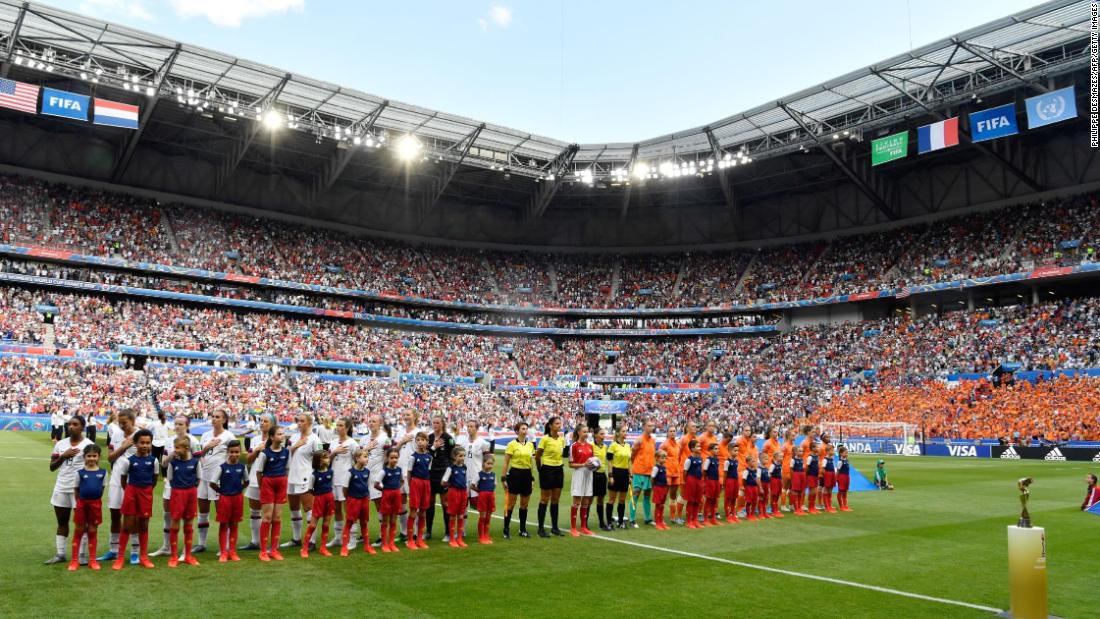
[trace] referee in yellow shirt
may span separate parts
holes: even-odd
[[[501,476],[506,496],[506,504],[503,531],[503,537],[510,540],[510,524],[513,511],[518,498],[520,505],[519,511],[520,537],[525,538],[530,537],[526,528],[529,502],[533,484],[532,463],[534,452],[534,444],[527,438],[528,424],[519,421],[513,428],[517,435],[506,447]]]
[[[565,536],[558,526],[559,504],[560,495],[564,484],[564,462],[565,440],[561,432],[561,419],[554,415],[545,425],[543,437],[539,441],[535,456],[539,471],[540,499],[538,510],[538,536],[545,538],[550,537],[544,527],[548,505],[551,519],[551,534],[559,536]]]
[[[625,502],[631,486],[630,473],[632,448],[626,444],[626,431],[625,426],[619,426],[615,431],[614,440],[607,449],[607,457],[611,463],[611,474],[608,487],[609,493],[609,501],[606,507],[606,514],[609,526],[613,527],[612,510],[617,503],[618,525],[620,529],[626,529],[625,516]]]

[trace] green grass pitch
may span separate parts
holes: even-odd
[[[48,470],[49,439],[45,433],[0,433],[0,617],[106,616],[121,613],[186,617],[219,614],[245,616],[294,616],[308,613],[407,616],[566,617],[589,612],[603,616],[676,616],[687,608],[708,617],[756,616],[925,617],[992,617],[992,612],[730,564],[713,558],[820,576],[999,609],[1008,607],[1005,526],[1016,522],[1019,510],[1014,481],[1025,474],[1036,478],[1031,505],[1033,521],[1047,530],[1050,613],[1067,618],[1094,617],[1098,614],[1095,579],[1100,518],[1078,512],[1086,473],[1100,468],[1096,464],[896,457],[888,463],[897,491],[855,493],[850,500],[854,513],[785,519],[692,531],[676,527],[667,533],[644,528],[603,535],[653,548],[599,539],[500,539],[500,520],[493,523],[494,545],[457,550],[432,541],[430,551],[384,555],[302,559],[289,553],[283,563],[260,564],[253,553],[244,553],[242,563],[219,565],[213,553],[200,554],[201,566],[168,569],[160,558],[154,571],[128,565],[121,573],[41,565],[53,553],[54,517],[49,503],[54,477]],[[159,500],[149,545],[159,546]],[[854,466],[867,473],[872,465],[871,457],[853,457]],[[100,549],[107,548],[107,522],[100,528]],[[567,523],[568,499],[563,496],[562,517]],[[289,519],[284,516],[284,539],[289,537]],[[249,538],[246,523],[240,537]]]

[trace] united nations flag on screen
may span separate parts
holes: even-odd
[[[1075,86],[1064,88],[1026,99],[1025,104],[1027,112],[1028,128],[1032,129],[1056,123],[1077,117],[1077,112],[1075,98]]]

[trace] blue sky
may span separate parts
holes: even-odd
[[[941,0],[836,1],[832,2],[752,1],[671,2],[591,0],[434,0],[377,1],[295,0],[50,0],[50,4],[390,98],[575,142],[636,141],[714,121],[894,55],[927,43],[1032,6],[1035,1],[1000,0],[996,3]]]

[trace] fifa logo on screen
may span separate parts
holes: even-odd
[[[72,99],[53,96],[49,97],[49,107],[66,109],[79,112],[82,111],[82,106],[80,101]]]
[[[977,123],[977,129],[979,133],[981,133],[1007,127],[1011,124],[1006,116],[1001,116],[979,121]]]

